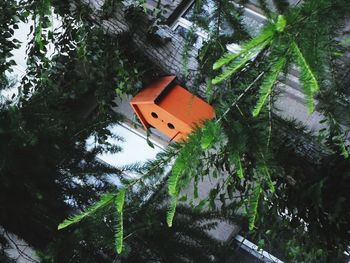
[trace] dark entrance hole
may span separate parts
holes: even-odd
[[[154,112],[151,113],[151,114],[153,118],[158,118],[158,115]]]

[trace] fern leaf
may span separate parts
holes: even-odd
[[[260,168],[263,173],[265,177],[265,179],[269,188],[270,192],[273,193],[275,192],[275,187],[272,180],[268,167],[265,165],[264,165]]]
[[[244,51],[243,51],[236,53],[228,53],[223,56],[218,60],[214,63],[213,68],[213,70],[216,70],[229,63],[233,60],[243,55],[246,51],[245,49]]]
[[[277,22],[276,20],[275,26],[277,31],[279,32],[283,32],[285,28],[287,22],[284,16],[282,15],[278,15]]]
[[[116,206],[117,212],[122,212],[125,200],[126,189],[124,188],[120,188],[122,189],[119,189],[115,200],[115,204]]]
[[[292,49],[295,59],[297,63],[300,68],[300,77],[299,77],[303,87],[306,96],[306,100],[308,108],[309,113],[313,112],[315,107],[314,104],[314,98],[315,93],[319,91],[319,86],[316,78],[305,58],[300,50],[298,46],[294,41],[292,44]]]
[[[193,192],[193,196],[196,200],[199,196],[198,189],[199,178],[197,173],[195,173],[194,178],[194,183]]]
[[[169,195],[173,197],[176,196],[178,186],[178,182],[181,174],[184,170],[185,168],[185,163],[181,157],[180,155],[176,160],[172,168],[172,171],[170,177],[169,175],[168,184],[168,189]]]
[[[177,196],[173,196],[170,201],[169,207],[167,211],[166,222],[167,220],[167,225],[170,227],[172,227],[173,221],[175,215],[177,203]]]
[[[206,125],[202,128],[201,147],[204,151],[205,150],[209,148],[217,141],[219,136],[220,136],[220,127],[218,123],[216,122],[210,121],[206,123]]]
[[[260,88],[259,93],[259,98],[257,103],[252,113],[254,117],[257,117],[259,114],[267,99],[270,95],[272,91],[272,89],[277,80],[279,75],[283,68],[286,62],[286,58],[280,58],[277,62],[273,64],[270,70],[264,79]]]
[[[266,42],[270,42],[275,33],[276,30],[274,25],[269,24],[263,28],[260,34],[249,41],[242,46],[243,50],[249,50],[261,45],[262,43]]]
[[[253,50],[260,51],[255,54],[254,52],[252,57],[253,57],[258,53],[269,43],[272,38],[274,34],[275,30],[272,26],[267,26],[263,31],[262,29],[262,33],[248,42],[242,45],[242,50],[239,52],[235,54],[228,53],[223,56],[217,61],[213,64],[213,69],[216,70],[228,64],[232,61],[241,57],[247,57],[248,53],[252,53]],[[214,80],[213,79],[213,84],[215,84]],[[258,47],[263,47],[261,48]]]
[[[346,144],[344,142],[340,142],[339,147],[340,147],[341,155],[346,159],[350,158],[349,157],[349,152],[348,152]]]
[[[123,188],[124,189],[120,189],[115,200],[115,205],[117,212],[117,222],[116,227],[115,240],[116,250],[119,255],[122,251],[123,245],[123,234],[124,236],[123,229],[123,206],[124,206],[126,190]]]
[[[248,216],[249,225],[249,229],[251,232],[254,228],[257,215],[258,204],[262,190],[262,189],[259,183],[253,191],[249,199]]]
[[[88,216],[92,215],[94,213],[98,210],[112,203],[113,199],[114,199],[115,195],[111,193],[106,193],[108,194],[103,195],[98,202],[93,205],[83,212],[72,217],[63,221],[58,227],[58,230],[65,228],[71,225],[79,222]]]
[[[117,211],[117,220],[115,232],[115,247],[118,254],[119,254],[122,252],[123,246],[124,230],[123,229],[123,212],[119,213]]]
[[[232,157],[233,157],[233,160],[235,164],[235,167],[237,171],[237,176],[241,179],[245,178],[244,177],[243,167],[242,166],[240,157],[238,152],[235,152]]]
[[[251,60],[259,54],[270,42],[271,41],[265,41],[256,47],[251,49],[248,51],[244,53],[234,61],[218,76],[213,79],[212,82],[214,85],[219,83],[223,81],[229,77],[244,66]]]
[[[262,45],[261,47],[253,49],[248,52],[244,53],[241,57],[239,57],[234,61],[226,68],[225,68],[223,72],[212,80],[212,84],[216,85],[217,84],[223,81],[229,77],[245,65],[246,65],[246,63],[252,59],[262,50]]]

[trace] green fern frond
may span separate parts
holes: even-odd
[[[347,145],[342,141],[343,142],[340,142],[339,146],[341,151],[341,155],[346,159],[350,158],[349,157],[349,153]]]
[[[218,122],[210,121],[208,121],[202,129],[201,143],[201,147],[204,151],[205,150],[211,147],[218,139],[220,135],[220,127]]]
[[[219,69],[223,66],[228,64],[229,63],[233,60],[241,56],[245,53],[247,53],[243,51],[236,53],[228,53],[223,56],[216,61],[213,66],[213,70],[215,70]]]
[[[311,89],[307,89],[303,86],[304,89],[305,99],[308,111],[309,114],[313,113],[315,109],[314,96],[315,93],[310,90]]]
[[[218,84],[228,78],[235,72],[244,66],[249,61],[255,56],[259,53],[257,52],[249,52],[248,54],[244,54],[242,58],[237,59],[233,62],[219,75],[212,79],[212,84],[214,85]]]
[[[273,36],[275,31],[274,27],[270,26],[265,27],[261,34],[254,38],[248,42],[242,45],[242,50],[239,52],[235,54],[231,54],[231,53],[226,54],[213,64],[213,69],[216,70],[228,64],[235,59],[249,57],[253,58],[256,55],[270,42]],[[219,83],[215,81],[214,82],[215,78],[212,83],[214,84]],[[257,52],[252,52],[254,49]],[[251,54],[252,53],[251,57],[250,55],[248,54]]]
[[[269,187],[269,191],[272,193],[276,192],[275,191],[275,187],[272,180],[271,175],[267,166],[265,165],[264,165],[260,167],[260,169],[264,176],[268,186]]]
[[[166,217],[167,225],[170,227],[172,227],[173,221],[175,215],[177,203],[177,196],[172,196],[174,197],[171,197],[170,203],[168,208]]]
[[[229,77],[244,66],[251,60],[259,54],[269,43],[267,40],[257,47],[246,52],[240,57],[237,58],[226,68],[224,70],[221,74],[213,79],[212,82],[215,85],[223,81]]]
[[[124,206],[126,190],[123,188],[124,189],[120,189],[115,199],[115,205],[117,212],[117,220],[115,236],[115,244],[117,253],[119,254],[122,252],[123,246],[123,234],[124,236],[123,229],[123,206]]]
[[[124,188],[120,188],[122,189],[119,189],[115,200],[115,204],[116,206],[117,212],[122,212],[125,200],[126,189]]]
[[[277,80],[279,75],[283,68],[286,62],[286,58],[280,58],[277,62],[273,64],[270,70],[264,79],[260,88],[259,93],[259,98],[257,103],[252,113],[254,117],[258,116],[267,99],[270,95],[272,91],[272,89]]]
[[[184,171],[185,167],[185,163],[181,157],[180,155],[176,160],[172,168],[172,171],[170,177],[169,175],[168,184],[168,189],[169,195],[173,197],[176,196],[177,191],[178,187],[178,183],[181,173]]]
[[[123,246],[123,238],[124,233],[123,224],[123,212],[119,213],[117,211],[117,220],[115,230],[115,247],[118,254],[119,254],[122,252]]]
[[[259,183],[254,189],[249,199],[248,213],[247,213],[249,224],[249,229],[251,232],[254,228],[257,215],[258,211],[257,213],[258,205],[259,201],[262,190],[261,186]]]
[[[65,228],[71,225],[79,222],[88,216],[92,215],[94,213],[98,210],[112,203],[112,202],[115,197],[115,195],[111,193],[107,193],[100,198],[100,200],[83,212],[63,221],[58,227],[58,230]]]
[[[243,50],[247,50],[247,51],[255,48],[266,42],[270,42],[275,34],[275,26],[270,24],[269,24],[263,28],[260,34],[252,39],[246,43],[242,45]]]
[[[314,98],[315,93],[319,91],[319,86],[316,78],[305,58],[300,50],[298,46],[294,41],[292,44],[292,50],[296,61],[300,69],[300,76],[299,78],[301,82],[306,96],[306,100],[308,108],[309,113],[313,112],[315,107],[314,104]]]
[[[238,152],[235,152],[232,157],[235,164],[235,167],[237,171],[237,176],[241,179],[245,178],[244,177],[243,167],[242,166],[240,157]]]
[[[278,32],[283,32],[285,28],[287,22],[284,16],[282,15],[278,15],[277,22],[276,20],[275,27]]]

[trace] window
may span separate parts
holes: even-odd
[[[249,33],[253,36],[257,35],[264,24],[266,20],[266,17],[248,8],[244,7],[243,10],[244,14],[243,19],[243,23]],[[186,37],[189,32],[191,28],[195,26],[191,19],[193,12],[194,4],[192,4],[178,19],[173,26],[173,30],[181,36]],[[195,33],[197,36],[197,40],[194,46],[199,49],[203,44],[203,42],[209,38],[208,33],[204,30],[198,27],[195,28]],[[209,0],[207,5],[204,8],[203,6],[202,15],[208,17],[212,16],[213,4],[213,0]],[[228,35],[234,34],[234,30],[224,21],[221,29],[223,34]],[[226,46],[227,50],[231,52],[236,53],[240,51],[240,47],[237,43],[233,43]],[[212,23],[209,27],[214,25]]]

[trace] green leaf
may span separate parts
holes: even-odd
[[[282,70],[286,62],[286,58],[279,58],[271,67],[270,71],[268,72],[263,81],[259,91],[259,98],[257,103],[252,113],[254,117],[258,116],[267,99],[270,95],[272,91],[272,89],[278,78],[280,73]]]
[[[211,122],[207,122],[205,126],[202,129],[201,147],[204,151],[205,150],[209,148],[213,145],[220,135],[220,127],[218,123],[210,121]]]
[[[106,193],[108,194],[103,195],[98,202],[93,205],[83,212],[63,221],[58,227],[58,230],[65,228],[73,224],[80,222],[80,221],[88,216],[92,215],[94,213],[98,210],[112,203],[113,199],[114,199],[115,195],[111,193]]]
[[[264,175],[266,181],[268,185],[270,192],[273,193],[275,192],[275,187],[272,180],[268,167],[265,165],[263,165],[260,169]]]
[[[181,174],[185,169],[185,163],[183,159],[182,159],[180,155],[176,160],[172,168],[172,171],[170,177],[169,175],[168,184],[168,189],[169,195],[173,197],[177,195],[178,189],[178,182]]]
[[[349,157],[349,153],[347,149],[347,145],[346,147],[345,143],[342,142],[340,143],[341,155],[346,159],[350,158]]]
[[[306,96],[306,100],[308,108],[309,113],[313,112],[315,107],[314,104],[314,98],[315,93],[319,91],[319,86],[316,78],[305,58],[299,48],[295,42],[293,42],[292,45],[292,50],[296,61],[300,68],[300,76],[299,78],[301,82]]]
[[[205,133],[203,137],[201,139],[201,147],[204,151],[205,150],[211,147],[212,144],[215,139],[215,137],[213,137],[213,134],[207,133]]]
[[[186,202],[188,199],[187,195],[183,195],[179,200],[181,202]]]
[[[258,204],[262,190],[262,189],[259,183],[253,191],[249,199],[249,204],[247,213],[249,224],[249,229],[251,232],[254,228],[257,215]]]
[[[233,60],[239,57],[245,53],[245,52],[241,51],[243,52],[235,53],[228,53],[223,56],[218,60],[214,63],[213,68],[213,70],[216,70],[229,63]]]
[[[167,224],[169,227],[172,227],[173,221],[175,214],[177,203],[177,196],[173,196],[170,201],[169,208],[168,206],[167,214],[166,218]]]
[[[213,90],[213,86],[211,78],[207,83],[207,86],[205,92],[205,96],[208,100],[209,104],[211,102],[212,98]]]
[[[201,211],[202,211],[205,206],[209,203],[209,198],[204,198],[206,199],[202,199],[195,208],[196,210]]]
[[[277,22],[275,24],[276,30],[279,32],[283,32],[285,28],[287,22],[285,17],[282,15],[278,15]]]
[[[225,69],[223,73],[212,80],[212,84],[217,84],[230,76],[236,71],[245,65],[246,63],[257,55],[270,43],[275,32],[274,26],[268,25],[262,30],[261,34],[254,38],[248,42],[242,45],[242,50],[236,54],[226,54],[213,64],[213,69],[216,70],[230,63],[227,69]]]
[[[126,190],[125,188],[120,188],[122,189],[119,189],[115,200],[115,204],[116,206],[117,212],[122,212],[123,210],[123,206],[124,206]]]
[[[115,245],[117,253],[119,254],[122,252],[123,246],[123,212],[119,213],[117,213],[117,222],[115,232],[116,230],[115,239]]]
[[[341,43],[343,45],[349,45],[350,43],[350,37],[347,37],[343,39],[342,38]]]
[[[219,193],[219,185],[217,185],[217,187],[210,190],[209,195],[209,204],[212,210],[213,208],[213,211],[216,207],[215,200],[217,196]]]
[[[35,31],[35,41],[38,46],[39,46],[40,50],[44,49],[43,48],[42,37],[42,24],[40,21],[39,24]]]
[[[194,182],[193,195],[195,199],[199,197],[198,188],[198,186],[199,180],[197,172],[194,177]]]
[[[246,51],[242,53],[242,55],[238,57],[226,68],[224,70],[221,74],[213,79],[212,82],[215,85],[223,81],[247,64],[247,62],[251,60],[255,57],[268,45],[270,41],[265,41],[257,46],[257,47],[247,50]]]
[[[243,169],[241,162],[240,157],[238,152],[235,152],[232,157],[235,164],[235,168],[237,171],[236,173],[239,178],[242,179],[244,178],[244,174]]]
[[[115,240],[116,250],[119,255],[122,252],[123,246],[123,208],[125,200],[125,196],[126,192],[125,188],[119,190],[115,199],[115,205],[117,212],[117,222],[116,227]]]

